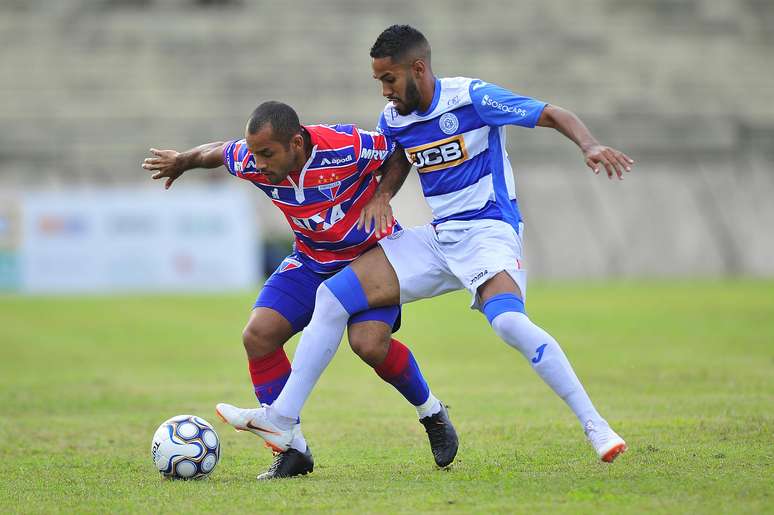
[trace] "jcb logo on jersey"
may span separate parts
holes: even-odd
[[[419,173],[425,173],[439,170],[451,167],[461,163],[468,159],[468,155],[462,135],[458,135],[453,137],[441,140],[425,145],[406,149],[407,156],[412,163],[416,166]]]

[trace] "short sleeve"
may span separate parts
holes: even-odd
[[[395,145],[388,136],[378,130],[375,132],[356,129],[360,139],[360,152],[358,162],[358,167],[361,171],[368,172],[372,172],[380,167],[389,157],[395,149]]]
[[[394,150],[395,144],[389,125],[388,125],[385,117],[384,112],[382,112],[377,123],[376,131],[380,134],[384,135],[391,150]]]
[[[469,90],[472,104],[483,121],[489,125],[497,126],[514,125],[531,128],[535,127],[547,103],[529,97],[521,96],[504,88],[478,80],[473,80]]]
[[[245,139],[239,140],[231,140],[225,147],[223,153],[223,159],[224,165],[232,175],[249,180],[253,179],[259,173],[255,165],[255,161],[254,157],[247,147]]]

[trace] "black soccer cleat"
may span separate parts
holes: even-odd
[[[447,409],[445,405],[441,402],[441,410],[436,414],[420,419],[420,423],[425,427],[436,464],[440,467],[446,467],[452,463],[456,455],[458,448],[458,438],[454,427],[449,418]]]
[[[307,474],[313,471],[314,461],[308,445],[306,451],[302,453],[294,448],[290,448],[286,451],[281,453],[276,453],[274,461],[267,471],[257,476],[257,480],[266,480],[282,478],[288,478]]]

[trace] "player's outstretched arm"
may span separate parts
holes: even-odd
[[[196,168],[216,168],[223,165],[223,153],[226,142],[210,142],[179,153],[174,150],[159,150],[151,147],[150,152],[154,157],[146,158],[142,164],[142,168],[155,172],[151,177],[154,180],[166,178],[165,189],[169,189],[174,181],[187,171]]]
[[[404,149],[397,145],[394,151],[384,164],[377,170],[377,174],[381,174],[381,179],[374,195],[364,207],[359,216],[357,227],[359,229],[365,228],[370,231],[372,225],[378,235],[384,235],[388,233],[393,219],[393,214],[390,202],[402,185],[411,169],[411,165],[406,157]]]
[[[634,161],[622,152],[599,143],[580,119],[573,112],[554,105],[547,105],[537,122],[538,126],[554,128],[578,145],[583,153],[585,162],[595,174],[599,173],[600,165],[605,167],[608,176],[611,180],[615,174],[619,179],[623,179],[623,172],[631,170]]]

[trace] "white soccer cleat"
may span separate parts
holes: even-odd
[[[594,448],[602,461],[610,463],[619,455],[627,450],[626,442],[606,424],[598,426],[591,421],[588,421],[585,426],[586,437]]]
[[[266,408],[244,409],[220,402],[216,407],[216,413],[223,421],[239,431],[249,431],[259,436],[265,441],[265,445],[274,451],[281,453],[287,451],[299,429],[299,424],[295,424],[291,429],[281,429],[268,419]]]

